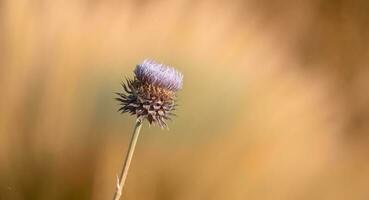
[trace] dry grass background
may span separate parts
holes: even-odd
[[[369,3],[364,0],[268,0],[196,1],[174,0],[149,1],[83,0],[66,1],[62,0],[2,0],[0,7],[0,200],[27,199],[108,199],[112,197],[115,185],[115,175],[121,167],[134,119],[117,113],[117,104],[113,99],[113,92],[120,90],[120,81],[126,76],[130,76],[136,63],[148,57],[176,66],[185,74],[185,86],[180,95],[179,117],[170,125],[170,132],[144,126],[131,169],[125,193],[125,199],[177,199],[182,200],[217,199],[305,199],[364,200],[369,198],[369,134],[369,49]]]

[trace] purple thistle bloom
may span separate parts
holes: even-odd
[[[128,79],[127,82],[122,84],[124,91],[125,92],[116,94],[120,96],[116,100],[120,101],[121,106],[119,110],[123,113],[129,113],[137,116],[139,120],[147,119],[150,124],[154,123],[163,128],[167,127],[166,120],[169,120],[175,109],[176,92],[182,88],[183,80],[183,75],[175,69],[156,62],[151,60],[144,60],[142,63],[137,65],[134,71],[135,76],[133,80]]]
[[[168,90],[177,91],[182,88],[183,76],[182,74],[173,68],[156,62],[155,61],[146,59],[141,64],[137,65],[135,70],[134,71],[135,74],[137,79],[143,82],[154,85],[160,87],[168,89]]]

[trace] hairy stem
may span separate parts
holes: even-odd
[[[142,125],[142,121],[141,120],[137,120],[135,125],[132,137],[130,143],[129,147],[124,163],[122,171],[121,170],[120,175],[117,179],[116,192],[115,192],[113,200],[119,200],[122,194],[123,189],[128,173],[129,168],[134,152],[135,148]]]

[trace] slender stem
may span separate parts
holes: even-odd
[[[141,120],[137,120],[135,125],[132,137],[130,143],[129,147],[125,160],[122,171],[120,173],[119,179],[117,176],[117,185],[116,192],[115,192],[113,200],[119,200],[122,194],[122,192],[128,173],[129,168],[134,152],[135,148],[142,125],[142,121]]]

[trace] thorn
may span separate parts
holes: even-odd
[[[117,192],[120,196],[121,193],[121,189],[122,191],[121,185],[118,174],[116,175],[117,179],[117,186],[116,184],[117,190]]]
[[[119,181],[120,183],[119,178],[118,174],[116,175],[117,181],[117,188],[120,188],[120,184]]]

